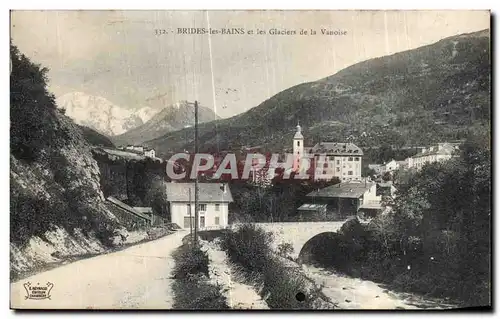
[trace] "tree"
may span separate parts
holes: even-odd
[[[166,192],[166,188],[164,180],[160,177],[155,177],[152,182],[152,186],[147,194],[146,193],[145,201],[147,205],[150,205],[154,213],[165,218],[171,222],[171,217]]]
[[[48,145],[55,148],[59,146],[63,146],[65,140],[61,136],[63,132],[57,132],[57,126],[49,124],[54,120],[56,110],[55,97],[47,91],[47,77],[48,69],[33,63],[24,55],[20,53],[16,46],[11,43],[10,48],[10,52],[12,64],[12,71],[10,75],[10,118],[11,122],[10,131],[10,145],[12,154],[18,158],[28,161],[34,161],[39,158],[42,149]]]

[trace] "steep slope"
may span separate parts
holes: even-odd
[[[192,126],[194,123],[194,105],[186,101],[182,101],[164,109],[153,117],[143,125],[117,136],[113,137],[113,141],[118,145],[125,144],[138,144],[161,136],[169,132],[179,130],[187,126]],[[218,118],[212,110],[202,106],[199,106],[199,123],[212,121],[218,119]],[[150,103],[157,104],[153,101],[148,102]]]
[[[10,100],[11,127],[10,132],[10,241],[11,273],[14,277],[22,273],[33,271],[50,263],[58,263],[71,256],[98,253],[123,242],[128,233],[120,224],[119,220],[106,207],[100,187],[100,174],[98,165],[93,158],[89,144],[85,140],[80,129],[56,107],[54,98],[46,89],[46,74],[48,70],[32,63],[23,55],[19,53],[16,47],[11,45],[12,71],[10,82],[11,95]]]
[[[71,118],[78,124],[86,126],[110,136],[121,134],[144,123],[157,113],[160,109],[155,109],[147,106],[135,111],[124,109],[114,104],[108,100],[102,97],[89,95],[81,92],[73,92],[64,95],[57,98],[57,103],[58,107],[65,109],[67,115]]]
[[[82,132],[83,136],[87,142],[91,145],[96,146],[102,146],[114,148],[115,146],[111,140],[106,136],[88,127],[82,125],[78,125]]]
[[[430,45],[384,57],[368,60],[349,67],[329,77],[313,82],[300,84],[283,91],[244,113],[234,117],[200,125],[200,150],[234,149],[243,146],[261,145],[269,150],[280,151],[290,147],[298,120],[302,126],[306,145],[322,140],[352,141],[363,147],[387,144],[398,146],[413,146],[450,139],[464,138],[472,130],[489,130],[490,118],[490,44],[489,29],[478,32],[450,37]],[[164,154],[193,147],[192,128],[170,133],[145,143]]]

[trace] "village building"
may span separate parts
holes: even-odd
[[[385,162],[382,164],[370,164],[369,163],[368,168],[373,170],[374,171],[376,175],[383,175],[388,172],[392,173],[402,167],[401,166],[401,162],[405,162],[403,161],[396,161],[392,158],[389,162]]]
[[[234,202],[228,185],[224,183],[198,183],[199,196],[198,203],[199,204],[198,229],[223,228],[227,227],[228,221],[229,203]],[[166,195],[172,222],[184,229],[189,229],[195,226],[195,183],[173,183],[166,183]]]
[[[156,153],[154,149],[142,146],[128,145],[124,147],[119,147],[119,149],[127,151],[138,155],[142,155],[151,158],[156,158]]]
[[[143,152],[144,156],[152,158],[155,158],[156,156],[155,150],[153,149],[145,148]]]
[[[311,219],[316,219],[318,215],[328,220],[340,220],[351,216],[355,216],[359,213],[372,216],[383,210],[381,203],[381,196],[377,195],[376,183],[367,180],[363,181],[354,181],[344,182],[329,186],[312,192],[306,195],[308,199],[308,203],[298,207],[299,215],[306,215],[305,212],[310,211],[316,216]]]
[[[383,173],[392,172],[393,172],[399,169],[399,163],[393,159],[388,162],[383,164]]]
[[[427,148],[423,148],[421,152],[409,158],[408,159],[408,168],[421,169],[425,164],[437,162],[442,162],[450,159],[457,156],[456,152],[460,147],[460,143],[439,143],[436,145],[434,145]]]
[[[144,147],[142,146],[127,145],[125,148],[127,150],[131,151],[142,152],[140,153],[144,152]]]
[[[343,182],[354,180],[361,181],[362,161],[363,151],[359,147],[352,143],[321,142],[311,147],[305,147],[304,142],[304,138],[301,131],[301,126],[297,125],[295,134],[293,140],[294,170],[299,171],[304,168],[301,168],[302,159],[306,157],[305,154],[313,155],[312,161],[315,168],[315,180],[328,179],[334,177],[338,177]],[[316,174],[319,170],[319,174]]]

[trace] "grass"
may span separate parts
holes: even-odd
[[[209,261],[208,254],[190,242],[187,242],[179,247],[173,255],[175,266],[173,272],[173,277],[175,280],[172,286],[174,294],[174,309],[196,310],[201,309],[229,309],[228,303],[226,298],[222,292],[222,287],[214,285],[209,282]]]

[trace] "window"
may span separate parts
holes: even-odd
[[[297,146],[301,147],[300,146],[300,141],[297,141]]]
[[[361,159],[359,157],[355,157],[354,159],[355,161],[359,161]]]
[[[353,175],[353,171],[348,171],[348,175]]]
[[[353,157],[349,157],[348,160],[349,161],[353,161]]]
[[[220,204],[215,204],[215,211],[220,211]]]
[[[340,172],[340,168],[338,166],[336,169],[337,172]]]
[[[199,204],[199,211],[206,211],[207,206],[205,205],[207,204]]]
[[[215,225],[219,225],[220,223],[220,218],[219,217],[215,217]]]
[[[340,160],[337,160],[337,165],[340,165]]]
[[[189,204],[187,204],[186,209],[187,207],[186,212],[186,213],[188,216],[191,212],[191,205]]]
[[[333,156],[329,156],[329,160],[332,161],[334,161],[334,157]]]

